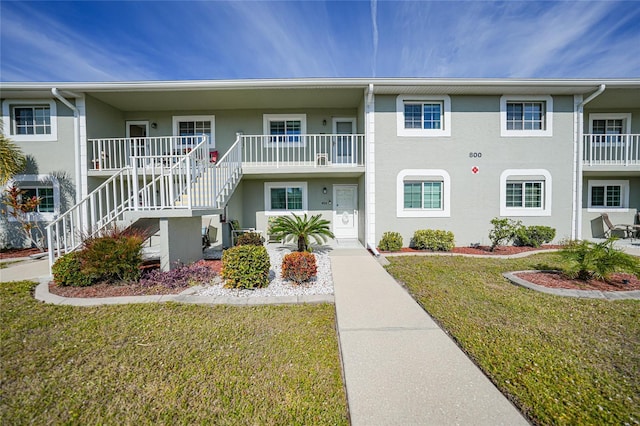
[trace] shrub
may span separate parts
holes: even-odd
[[[416,249],[426,249],[436,251],[450,251],[454,246],[454,234],[450,231],[426,229],[428,230],[416,230],[413,236],[413,244]]]
[[[400,233],[396,232],[385,232],[382,237],[378,245],[380,250],[387,251],[397,251],[401,249],[403,245],[403,239]]]
[[[71,252],[57,259],[52,268],[52,272],[54,280],[59,286],[75,286],[80,287],[89,286],[93,283],[90,277],[82,272],[82,265],[79,252]]]
[[[226,250],[223,254],[221,275],[226,281],[225,287],[229,288],[261,288],[268,285],[268,280],[270,264],[268,253],[264,246],[240,245]]]
[[[492,243],[491,249],[501,245],[505,245],[513,240],[516,236],[517,230],[522,227],[521,222],[512,220],[507,218],[502,219],[494,218],[490,222],[494,227],[489,233],[489,238]]]
[[[293,281],[298,284],[309,281],[312,278],[316,276],[317,272],[316,258],[313,254],[306,252],[293,252],[284,256],[282,262],[282,274],[283,278]]]
[[[619,271],[629,272],[640,277],[640,262],[637,258],[618,249],[613,246],[615,238],[610,238],[605,241],[600,243],[594,243],[587,241],[576,241],[571,243],[565,248],[559,252],[562,258],[572,263],[566,272],[569,277],[587,280],[593,278],[605,280],[614,272]]]
[[[215,278],[216,274],[213,270],[201,262],[197,262],[187,265],[181,265],[169,271],[153,270],[145,274],[141,279],[139,284],[144,287],[149,287],[160,286],[168,288],[182,288],[190,285],[205,284],[210,282]]]
[[[264,243],[264,239],[260,234],[253,232],[247,232],[242,234],[237,238],[236,245],[247,245],[262,246]]]
[[[556,232],[555,228],[544,226],[523,226],[518,228],[515,232],[514,244],[517,246],[522,246],[539,247],[545,243],[551,242],[555,237]]]
[[[88,238],[83,243],[83,249],[79,255],[83,266],[81,271],[88,275],[94,281],[137,281],[140,276],[140,268],[142,264],[142,245],[147,236],[145,232],[129,228],[123,231],[115,229],[107,231],[101,236]]]
[[[320,214],[308,218],[306,213],[303,218],[292,213],[292,217],[286,216],[280,216],[275,219],[271,227],[269,232],[278,240],[282,239],[284,242],[296,240],[298,248],[297,251],[302,252],[311,251],[310,242],[311,237],[317,244],[323,244],[329,238],[334,238],[333,234],[330,230],[330,221],[322,219]]]

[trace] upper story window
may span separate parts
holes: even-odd
[[[501,130],[501,136],[514,136],[518,137],[537,136],[552,136],[553,100],[551,96],[502,96],[500,102]]]
[[[397,217],[450,217],[450,176],[446,171],[438,169],[403,169],[397,176]]]
[[[397,97],[396,103],[397,125],[397,132],[398,136],[415,136],[419,137],[430,136],[450,136],[451,132],[451,104],[449,96],[414,96],[402,95]]]
[[[5,130],[14,141],[52,141],[57,140],[56,111],[56,103],[52,100],[5,100],[3,103],[3,121],[6,125]]]
[[[279,215],[288,214],[292,212],[302,212],[307,210],[308,197],[307,192],[307,184],[304,182],[267,182],[265,185],[265,210],[267,215]]]
[[[608,142],[621,143],[623,140],[623,135],[631,133],[631,113],[593,113],[589,115],[589,133],[593,135],[591,138],[593,142],[600,143]]]
[[[206,135],[208,139],[208,143],[210,150],[215,147],[215,116],[173,116],[173,132],[175,136],[186,136],[182,142],[183,144],[196,144],[200,141],[193,137],[197,136]]]
[[[552,182],[551,175],[546,169],[509,169],[503,171],[500,177],[500,216],[551,216],[552,188]]]
[[[269,136],[265,142],[265,146],[275,147],[284,144],[288,146],[304,144],[304,139],[301,135],[306,134],[306,114],[264,114],[263,118],[264,134]]]

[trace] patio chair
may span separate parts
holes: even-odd
[[[634,225],[620,224],[613,224],[609,218],[607,213],[600,213],[604,223],[608,229],[605,232],[605,237],[609,237],[613,235],[617,231],[624,231],[624,238],[633,237]]]
[[[212,219],[203,217],[201,218],[202,230],[202,245],[203,249],[208,247],[210,244],[210,236],[209,232],[210,230],[210,226]]]

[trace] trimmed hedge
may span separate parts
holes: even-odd
[[[317,275],[317,268],[316,259],[313,254],[306,252],[292,252],[283,257],[281,270],[283,278],[293,281],[298,284],[306,282]]]
[[[454,234],[450,231],[426,229],[428,230],[416,230],[413,236],[413,244],[414,248],[423,250],[444,251],[451,251],[454,247]]]
[[[82,262],[80,258],[80,252],[72,252],[63,256],[56,260],[52,267],[52,272],[54,280],[59,286],[68,286],[83,287],[92,285],[93,282],[90,277],[82,272]]]
[[[379,243],[378,248],[383,251],[388,251],[392,252],[394,251],[398,251],[402,248],[403,244],[403,239],[400,233],[396,232],[385,232],[382,237]]]
[[[246,245],[240,245],[226,250],[223,254],[221,275],[225,280],[225,287],[247,289],[266,287],[269,283],[268,279],[270,266],[270,262],[267,250],[264,246]]]
[[[544,226],[522,226],[515,231],[514,245],[521,246],[540,247],[542,244],[551,242],[555,238],[556,232],[555,228]]]
[[[253,232],[247,232],[242,234],[238,237],[236,242],[236,246],[243,245],[247,245],[262,246],[264,243],[264,239],[259,233]]]

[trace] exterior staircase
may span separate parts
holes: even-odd
[[[166,216],[195,216],[219,212],[224,208],[242,177],[242,145],[239,138],[216,164],[210,162],[207,138],[204,134],[193,148],[184,153],[145,155],[132,154],[130,165],[121,168],[97,188],[47,226],[48,250],[50,267],[61,256],[80,247],[84,239],[98,235],[105,230],[113,227],[126,228],[141,220]]]

